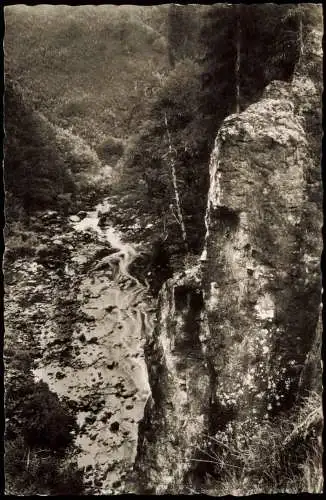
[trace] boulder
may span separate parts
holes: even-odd
[[[110,425],[110,430],[115,433],[118,432],[119,428],[120,427],[119,422],[116,421],[114,422]]]
[[[80,222],[81,218],[77,215],[71,215],[70,217],[69,215],[69,220],[74,223],[76,223]]]
[[[87,212],[85,211],[79,211],[77,215],[80,219],[81,220],[85,218],[86,216],[87,218]]]

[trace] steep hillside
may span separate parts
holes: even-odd
[[[124,137],[139,123],[148,100],[160,85],[160,78],[168,68],[166,41],[166,6],[145,8],[138,6],[80,6],[76,7],[43,5],[34,7],[19,5],[5,8],[5,58],[6,70],[23,86],[27,97],[45,116],[61,126],[73,126],[73,130],[94,145],[100,144],[108,135]]]
[[[5,122],[6,136],[4,144],[5,164],[6,211],[7,223],[20,219],[21,222],[34,212],[49,209],[57,209],[63,213],[67,213],[78,206],[85,208],[85,204],[101,192],[101,174],[105,173],[104,166],[94,150],[92,150],[84,140],[74,135],[70,129],[65,129],[53,124],[41,113],[36,111],[24,96],[23,89],[7,77],[5,84]]]
[[[123,174],[117,189],[119,194],[128,195],[127,203],[138,203],[136,210],[139,215],[148,214],[156,221],[153,238],[161,239],[161,244],[169,256],[171,267],[175,269],[182,267],[182,259],[188,253],[198,255],[202,249],[205,233],[205,215],[207,194],[209,186],[209,160],[218,129],[224,118],[238,109],[242,110],[259,99],[268,83],[275,79],[286,81],[290,79],[299,56],[298,31],[298,20],[295,9],[288,5],[262,4],[254,8],[244,5],[240,7],[222,4],[190,10],[173,5],[169,14],[169,49],[173,56],[173,67],[146,113],[144,121],[131,137],[122,162]],[[156,291],[163,282],[157,274],[153,278]],[[196,26],[195,35],[189,34],[196,13]]]

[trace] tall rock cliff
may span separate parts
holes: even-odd
[[[205,247],[199,263],[167,281],[160,292],[157,324],[146,350],[152,396],[147,404],[140,430],[136,468],[144,493],[187,493],[188,478],[200,473],[200,464],[207,468],[207,436],[213,436],[216,442],[226,442],[231,439],[247,441],[258,432],[262,424],[291,409],[301,393],[302,383],[309,384],[305,369],[311,350],[316,344],[316,329],[320,311],[321,293],[320,262],[322,248],[321,229],[322,225],[321,150],[321,115],[322,49],[320,32],[312,31],[305,42],[304,52],[297,65],[292,82],[274,81],[266,88],[262,98],[240,114],[228,116],[220,128],[210,162],[210,184],[207,207]]]

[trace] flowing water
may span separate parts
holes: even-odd
[[[144,406],[150,393],[143,351],[144,339],[151,334],[153,326],[153,318],[150,312],[150,298],[147,288],[129,273],[129,267],[138,255],[136,248],[130,244],[123,242],[119,233],[111,226],[101,228],[98,224],[101,214],[109,212],[112,208],[107,199],[79,221],[71,224],[76,243],[87,233],[95,235],[99,245],[111,247],[112,253],[94,261],[85,273],[82,264],[88,260],[89,246],[77,244],[73,266],[76,273],[83,273],[79,286],[78,297],[82,312],[91,320],[76,325],[71,340],[71,345],[78,348],[77,353],[72,362],[63,367],[58,364],[41,362],[34,372],[36,378],[44,380],[60,397],[65,396],[79,404],[77,417],[80,429],[75,442],[80,447],[77,456],[79,465],[84,468],[89,487],[96,494],[118,493],[126,474],[132,467],[135,457],[137,444],[138,422],[143,415]],[[66,272],[73,265],[66,263]],[[63,372],[58,379],[57,373],[58,369]],[[45,335],[43,342],[46,346],[47,339]]]
[[[209,189],[207,197],[207,203],[205,215],[205,226],[206,230],[204,248],[200,260],[202,262],[207,262],[207,242],[209,238],[209,233],[211,210],[215,209],[221,205],[221,184],[220,186],[221,175],[222,175],[219,169],[219,165],[221,142],[221,135],[219,131],[215,141],[215,146],[211,158],[209,168],[210,176],[210,180]]]

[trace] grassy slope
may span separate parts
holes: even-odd
[[[149,7],[104,5],[100,6],[29,6],[19,5],[6,7],[5,62],[7,71],[22,85],[28,98],[52,121],[64,127],[73,125],[73,130],[94,145],[99,144],[108,134],[119,137],[128,136],[142,118],[143,105],[160,83],[160,74],[168,70],[166,39],[166,25],[167,15],[166,6]]]

